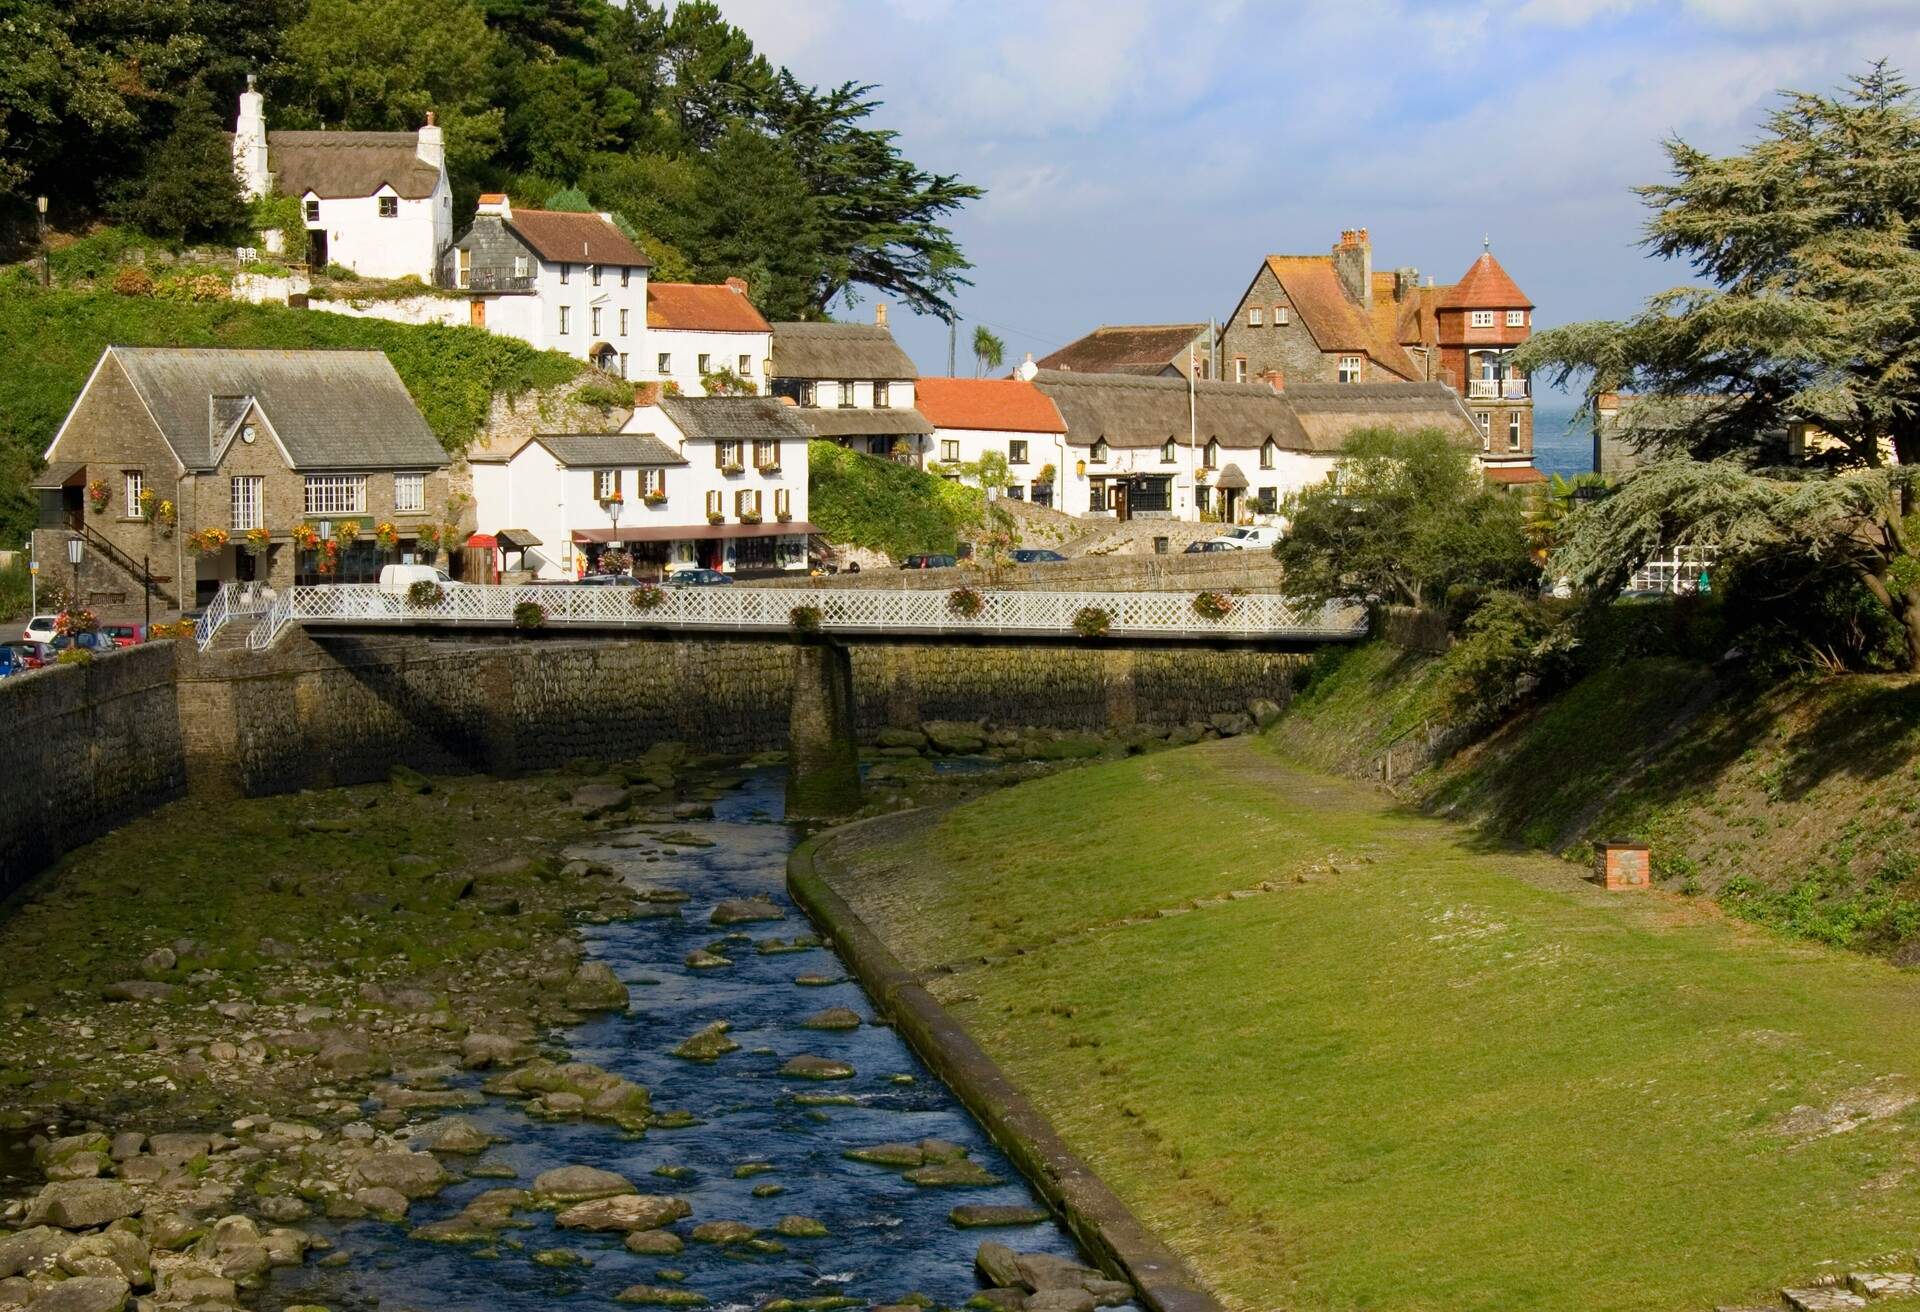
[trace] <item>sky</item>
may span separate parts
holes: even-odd
[[[902,149],[921,169],[954,174],[987,190],[950,224],[974,269],[954,300],[961,319],[958,372],[974,371],[967,344],[980,322],[1004,339],[1009,367],[1030,351],[1038,357],[1102,323],[1192,322],[1230,313],[1266,253],[1325,253],[1344,227],[1368,227],[1376,270],[1410,266],[1450,283],[1469,267],[1484,240],[1536,305],[1536,326],[1627,315],[1652,293],[1690,280],[1690,269],[1650,258],[1637,245],[1646,210],[1630,188],[1666,178],[1664,138],[1727,154],[1754,138],[1779,89],[1829,90],[1882,56],[1920,82],[1920,0],[1336,0],[720,0],[722,10],[770,57],[811,83],[874,82],[883,105],[872,122],[899,132]],[[892,327],[923,373],[946,373],[947,326],[892,307]],[[871,302],[835,315],[870,318]]]

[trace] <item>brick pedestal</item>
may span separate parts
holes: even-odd
[[[1649,847],[1643,843],[1615,841],[1600,843],[1594,880],[1610,891],[1631,890],[1643,890],[1651,886],[1650,854]]]

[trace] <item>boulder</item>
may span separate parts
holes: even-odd
[[[383,1186],[357,1189],[350,1194],[351,1201],[368,1213],[379,1219],[393,1221],[404,1219],[410,1208],[410,1201],[406,1195],[393,1188]]]
[[[177,955],[171,948],[161,947],[149,953],[142,959],[141,968],[143,973],[150,976],[162,975],[174,969],[178,961]]]
[[[170,1165],[180,1165],[207,1154],[210,1150],[211,1140],[209,1135],[202,1133],[165,1133],[151,1136],[148,1145],[148,1152],[156,1158]]]
[[[581,964],[566,986],[564,997],[567,1006],[578,1011],[601,1010],[623,1010],[629,1005],[628,989],[605,962],[594,961]]]
[[[964,1229],[1026,1226],[1045,1222],[1048,1214],[1041,1209],[1017,1205],[985,1204],[966,1204],[954,1207],[949,1214],[950,1223]]]
[[[532,1191],[534,1206],[547,1206],[576,1203],[621,1195],[638,1194],[635,1186],[623,1175],[583,1165],[572,1165],[545,1171],[536,1177]]]
[[[1024,1282],[1017,1255],[1004,1245],[989,1241],[981,1244],[977,1250],[975,1263],[976,1269],[984,1282],[994,1288],[1023,1288]]]
[[[1067,1289],[1080,1290],[1090,1281],[1099,1281],[1103,1279],[1100,1272],[1067,1259],[1049,1254],[1020,1254],[1016,1259],[1022,1283],[1031,1289],[1038,1291]]]
[[[171,999],[177,991],[174,985],[150,980],[126,980],[107,985],[101,993],[106,1001],[163,1002]]]
[[[617,784],[595,783],[581,786],[573,791],[570,801],[572,807],[582,812],[589,818],[624,810],[631,805],[631,794],[628,788]]]
[[[51,1287],[28,1305],[29,1312],[122,1312],[131,1293],[128,1281],[117,1277],[81,1277],[63,1281]]]
[[[678,1197],[631,1194],[622,1194],[581,1203],[560,1212],[555,1219],[556,1224],[564,1228],[598,1231],[620,1231],[629,1232],[654,1230],[691,1215],[691,1206],[684,1200]]]
[[[1208,724],[1222,737],[1236,736],[1250,731],[1255,726],[1252,717],[1242,712],[1223,712],[1211,716]]]
[[[75,1241],[63,1231],[43,1225],[37,1225],[0,1239],[0,1279],[26,1274],[39,1274],[53,1264],[64,1249]]]
[[[704,949],[695,949],[684,957],[684,964],[688,969],[699,970],[716,969],[730,966],[734,963],[730,959]]]
[[[691,1238],[696,1242],[719,1245],[727,1245],[744,1243],[754,1238],[758,1232],[756,1227],[744,1222],[729,1220],[715,1220],[701,1223],[692,1229]]]
[[[712,1023],[687,1038],[670,1051],[672,1056],[698,1062],[710,1062],[739,1049],[740,1045],[726,1036],[731,1024],[723,1019]]]
[[[858,1029],[862,1023],[860,1015],[849,1008],[836,1007],[826,1009],[806,1018],[802,1023],[803,1028],[828,1031],[851,1030]]]
[[[151,1286],[153,1277],[147,1244],[128,1229],[112,1228],[104,1231],[86,1235],[67,1247],[58,1260],[59,1268],[74,1277],[90,1276],[122,1279],[135,1288]]]
[[[720,902],[709,917],[712,924],[722,925],[780,920],[784,918],[783,910],[767,898],[730,899]]]
[[[409,1198],[427,1197],[437,1193],[454,1180],[429,1152],[393,1151],[372,1154],[356,1163],[353,1172],[354,1181],[364,1188],[390,1188]]]
[[[813,1217],[798,1215],[790,1215],[781,1218],[774,1227],[776,1233],[788,1238],[815,1238],[828,1236],[829,1231],[826,1225]]]
[[[1000,1183],[1000,1179],[977,1163],[963,1158],[957,1160],[930,1163],[906,1172],[904,1178],[910,1182],[922,1187],[973,1187],[986,1186]]]
[[[921,727],[930,746],[936,751],[952,754],[967,754],[981,751],[988,743],[985,728],[977,722],[937,721],[925,722]]]
[[[483,1151],[497,1140],[496,1136],[487,1131],[471,1118],[463,1116],[447,1116],[415,1128],[411,1137],[413,1143],[432,1152],[459,1154],[475,1154]]]
[[[48,1224],[70,1230],[91,1229],[140,1212],[142,1204],[140,1196],[125,1184],[107,1180],[81,1180],[46,1184],[29,1207],[26,1221],[29,1226]]]
[[[1272,700],[1263,698],[1253,698],[1247,704],[1247,712],[1258,728],[1265,729],[1280,719],[1284,712],[1282,707]]]
[[[532,1055],[531,1045],[521,1040],[502,1035],[482,1033],[469,1033],[461,1043],[462,1064],[470,1069],[482,1069],[493,1066],[507,1066],[519,1064]]]
[[[707,1305],[707,1298],[695,1291],[681,1288],[635,1284],[624,1289],[614,1296],[615,1301],[623,1303],[667,1307],[698,1307]]]
[[[327,1035],[315,1056],[316,1063],[335,1075],[349,1077],[369,1077],[384,1074],[390,1069],[390,1064],[385,1057],[371,1050],[362,1037],[342,1032]]]
[[[854,1067],[847,1063],[803,1053],[790,1059],[778,1070],[780,1075],[788,1077],[822,1081],[852,1078],[856,1073]]]
[[[683,1242],[676,1234],[665,1230],[647,1230],[628,1233],[623,1242],[627,1251],[638,1255],[665,1256],[676,1254],[683,1250]]]
[[[1024,1312],[1093,1312],[1096,1304],[1092,1294],[1078,1287],[1059,1287],[1040,1290],[1028,1295],[1024,1302]]]
[[[926,1161],[924,1151],[918,1143],[894,1142],[847,1150],[842,1155],[847,1159],[900,1169],[918,1167]]]

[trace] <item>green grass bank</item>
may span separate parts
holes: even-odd
[[[1605,895],[1564,862],[1507,848],[1396,805],[1374,788],[1293,765],[1267,741],[1239,739],[1100,765],[1029,784],[843,845],[838,889],[949,1008],[1129,1205],[1240,1309],[1686,1309],[1756,1299],[1820,1273],[1910,1257],[1920,1214],[1920,979],[1873,959],[1767,933],[1677,895]]]

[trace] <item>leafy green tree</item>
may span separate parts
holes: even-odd
[[[992,495],[1005,489],[1012,481],[1011,469],[1007,456],[999,451],[987,450],[975,461],[950,463],[945,467]]]
[[[750,380],[743,378],[731,368],[723,367],[701,376],[701,385],[708,396],[738,396],[758,394],[758,386]]]
[[[1291,527],[1273,551],[1286,570],[1288,592],[1317,603],[1344,598],[1365,598],[1413,606],[1441,604],[1452,587],[1521,589],[1537,581],[1537,570],[1529,559],[1521,505],[1515,498],[1488,488],[1472,451],[1456,445],[1441,431],[1365,430],[1348,438],[1331,479],[1287,496],[1280,511]]]
[[[1604,476],[1588,471],[1569,480],[1558,473],[1551,475],[1547,483],[1538,487],[1529,499],[1526,527],[1529,539],[1536,553],[1543,556],[1560,546],[1567,520],[1583,499],[1602,495],[1607,485]]]
[[[1885,63],[1874,65],[1837,96],[1792,91],[1768,118],[1763,138],[1743,152],[1718,158],[1678,140],[1666,143],[1675,181],[1640,189],[1651,209],[1645,243],[1661,256],[1686,259],[1707,283],[1661,293],[1633,320],[1577,324],[1539,334],[1515,361],[1522,370],[1550,370],[1559,382],[1587,372],[1589,400],[1607,390],[1690,399],[1694,422],[1665,430],[1627,428],[1629,442],[1680,463],[1637,476],[1615,498],[1582,515],[1563,568],[1597,588],[1617,575],[1621,547],[1597,541],[1594,532],[1621,531],[1638,551],[1681,542],[1716,542],[1733,563],[1794,552],[1810,563],[1854,571],[1908,632],[1910,667],[1920,671],[1920,575],[1904,515],[1912,510],[1912,483],[1883,471],[1891,454],[1905,467],[1920,460],[1920,179],[1920,114],[1909,86]],[[1751,471],[1778,451],[1779,434],[1795,423],[1811,424],[1833,439],[1822,467],[1775,479]]]
[[[755,303],[770,320],[818,317],[815,292],[821,245],[819,217],[786,144],[752,127],[735,123],[718,139],[695,194],[704,229],[697,244],[700,277],[711,282],[742,275],[753,289]]]
[[[975,330],[972,341],[972,350],[976,360],[976,378],[989,370],[1000,368],[1004,358],[1004,342],[983,325],[978,325]]]
[[[214,112],[204,86],[193,88],[180,108],[171,132],[150,155],[146,168],[126,185],[114,206],[120,218],[147,233],[175,240],[204,240],[237,236],[247,225],[248,212],[233,166],[232,147]]]

